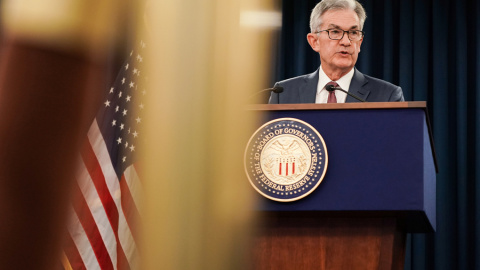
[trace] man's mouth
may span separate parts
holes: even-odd
[[[342,55],[348,55],[350,54],[346,51],[340,51],[339,53]]]

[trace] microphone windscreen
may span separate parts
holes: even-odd
[[[278,86],[274,88],[273,87],[273,92],[276,93],[282,93],[284,91],[283,87],[279,86]]]
[[[335,90],[335,86],[330,84],[328,84],[325,86],[326,90],[330,92]]]

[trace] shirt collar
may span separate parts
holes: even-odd
[[[355,70],[353,67],[350,71],[338,80],[336,81],[340,88],[341,88],[346,91],[350,90],[349,89],[350,84],[354,74]],[[320,91],[328,82],[332,81],[325,73],[322,68],[322,66],[320,66],[319,71],[319,75],[318,90]]]

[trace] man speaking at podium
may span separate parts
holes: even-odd
[[[404,101],[403,93],[401,88],[388,82],[362,74],[355,66],[364,36],[363,27],[366,17],[366,13],[363,7],[357,0],[323,0],[316,5],[310,16],[310,32],[307,36],[308,42],[314,51],[319,53],[321,65],[315,72],[275,83],[275,88],[283,87],[283,91],[272,91],[269,103],[319,103],[372,102]]]

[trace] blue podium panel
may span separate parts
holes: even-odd
[[[425,232],[435,230],[435,198],[436,186],[434,157],[431,144],[425,108],[386,108],[370,109],[301,110],[266,110],[264,116],[264,123],[277,118],[294,118],[307,122],[319,132],[325,141],[329,158],[327,171],[323,180],[316,190],[304,198],[291,202],[278,202],[267,199],[261,196],[258,210],[264,211],[313,212],[361,214],[395,215],[404,218],[408,231]]]

